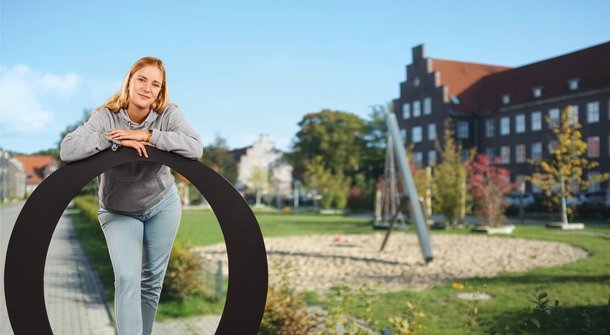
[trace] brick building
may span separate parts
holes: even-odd
[[[610,171],[610,41],[595,46],[515,68],[500,66],[439,59],[426,57],[423,44],[412,48],[412,63],[407,66],[407,79],[400,84],[400,97],[394,100],[394,106],[403,138],[407,144],[413,145],[413,160],[418,166],[435,165],[439,159],[434,147],[434,140],[443,133],[443,121],[449,117],[455,126],[456,136],[463,144],[465,156],[468,148],[476,147],[478,152],[499,158],[502,165],[511,171],[511,180],[515,181],[534,172],[534,168],[527,160],[547,158],[554,143],[552,131],[545,118],[557,119],[562,108],[572,105],[580,123],[583,140],[588,143],[587,159],[599,162],[599,168],[586,174]],[[591,190],[606,189],[608,181],[601,185],[593,185]],[[527,190],[537,192],[531,185],[526,185]]]

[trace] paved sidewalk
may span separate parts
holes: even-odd
[[[112,321],[111,303],[106,303],[103,294],[103,289],[98,277],[92,269],[81,245],[69,216],[65,215],[59,221],[49,247],[45,269],[45,301],[50,322],[54,335],[116,335]],[[0,278],[0,335],[14,335],[12,330],[6,309],[6,303],[4,295],[4,266],[8,244],[13,227],[24,202],[10,204],[0,206],[0,266],[3,274]],[[215,333],[221,316],[208,315],[184,319],[179,319],[156,322],[153,331],[153,335],[211,335]],[[70,213],[71,209],[67,209],[64,214]]]
[[[45,270],[45,299],[49,318],[54,334],[94,335],[114,335],[115,333],[108,308],[105,302],[99,280],[91,268],[85,256],[70,219],[65,215],[60,219],[54,234],[49,248]],[[1,265],[3,274],[6,253],[11,232],[24,202],[12,204],[5,204],[0,208],[1,244]],[[4,291],[3,275],[0,284],[1,301],[0,308],[0,335],[6,335],[13,334],[6,310]]]

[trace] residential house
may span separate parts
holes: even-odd
[[[30,195],[42,181],[59,167],[59,163],[56,159],[49,155],[15,155],[15,159],[20,163],[26,176],[25,185],[25,191],[26,195]]]
[[[237,149],[231,151],[238,165],[238,177],[235,185],[237,189],[245,195],[249,195],[261,191],[265,198],[272,198],[278,200],[292,197],[292,166],[287,163],[282,151],[275,148],[275,144],[267,134],[262,134],[251,146]]]
[[[26,175],[20,162],[16,159],[11,157],[10,153],[1,149],[0,150],[0,201],[4,201],[10,199],[22,198],[26,196]]]

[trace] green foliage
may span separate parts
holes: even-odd
[[[203,285],[201,277],[203,269],[202,263],[200,257],[191,250],[189,244],[177,239],[173,245],[169,262],[164,281],[164,287],[162,292],[164,298],[181,299],[194,295],[203,295]]]
[[[371,107],[371,112],[365,124],[365,131],[366,149],[361,166],[366,167],[368,176],[372,180],[376,181],[379,176],[383,175],[384,171],[385,160],[388,132],[386,122],[386,115],[389,113],[393,113],[393,103],[390,102],[385,105],[379,105]]]
[[[317,335],[337,335],[341,334],[350,335],[367,335],[371,334],[371,330],[374,326],[374,322],[370,318],[372,310],[372,302],[375,292],[370,286],[366,285],[361,286],[355,291],[349,287],[344,285],[332,288],[331,292],[330,303],[331,307],[326,318],[323,330]],[[364,319],[356,317],[350,310],[351,308],[363,310]]]
[[[88,221],[92,223],[98,223],[98,212],[99,208],[98,205],[97,196],[93,195],[87,195],[85,196],[79,196],[74,198],[74,205],[80,210],[82,215],[85,216]]]
[[[279,281],[277,285],[271,285],[268,291],[264,314],[259,331],[263,335],[304,335],[308,334],[315,328],[319,321],[317,316],[307,312],[306,307],[305,299],[303,294],[295,292],[291,287],[287,276],[290,266],[285,266],[277,265],[276,268],[280,269],[279,276]]]
[[[168,267],[164,278],[163,298],[182,299],[192,295],[201,295],[203,292],[201,280],[202,264],[198,256],[190,250],[188,243],[177,240],[173,246]],[[74,199],[75,206],[80,209],[81,213],[91,224],[95,224],[98,228],[98,205],[96,196],[79,196]],[[100,237],[104,237],[100,228],[100,232]],[[105,250],[106,255],[108,250]]]
[[[530,161],[536,168],[536,172],[531,176],[525,178],[544,191],[550,201],[549,207],[560,205],[561,199],[572,197],[581,190],[585,190],[593,183],[599,183],[608,179],[608,173],[602,173],[587,180],[583,179],[584,171],[598,167],[598,163],[594,161],[588,161],[584,156],[587,149],[587,143],[583,141],[577,116],[572,113],[573,108],[571,104],[562,110],[558,122],[551,120],[547,116],[546,120],[553,132],[556,141],[556,145],[552,152],[551,158],[540,162]],[[571,213],[573,209],[567,206],[559,206],[562,210],[562,220],[567,224],[567,218]]]
[[[315,189],[322,197],[321,206],[325,209],[333,208],[341,209],[345,208],[348,198],[347,198],[351,183],[351,178],[345,176],[341,170],[335,174],[333,174],[330,169],[324,167],[323,157],[317,156],[314,160],[306,164],[303,176],[305,183],[311,188]]]
[[[213,144],[204,147],[202,156],[200,161],[209,166],[221,175],[231,183],[234,184],[237,179],[238,173],[237,164],[226,143],[226,140],[218,136],[217,136]]]
[[[324,168],[330,171],[333,176],[342,171],[346,176],[359,169],[366,148],[365,137],[365,121],[356,115],[345,112],[325,109],[320,112],[306,114],[298,124],[300,128],[293,144],[293,151],[290,158],[294,166],[300,171],[304,170],[306,166],[320,157]]]
[[[300,129],[293,144],[293,152],[288,156],[294,167],[297,174],[301,174],[307,186],[316,190],[322,195],[322,208],[334,207],[340,209],[346,207],[348,194],[353,175],[358,172],[365,157],[366,149],[365,135],[366,135],[365,121],[359,117],[350,113],[325,109],[318,113],[312,113],[305,115],[298,125]]]
[[[421,319],[425,317],[424,313],[418,310],[417,305],[413,302],[407,299],[405,308],[400,316],[394,316],[389,318],[389,321],[396,335],[412,335],[416,334],[424,329]]]
[[[442,147],[438,141],[436,143],[436,150],[440,153],[441,161],[434,169],[433,186],[433,207],[437,213],[443,214],[450,225],[455,225],[462,216],[463,212],[462,210],[466,200],[466,171],[465,164],[460,157],[462,148],[461,144],[456,142],[454,138],[454,130],[450,119],[446,119],[445,124],[443,143]]]

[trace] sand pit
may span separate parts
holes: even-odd
[[[278,276],[278,268],[290,263],[290,268],[287,274],[292,286],[299,291],[312,290],[322,291],[341,284],[356,287],[366,283],[374,286],[381,291],[393,291],[405,289],[423,290],[443,282],[475,277],[493,277],[504,271],[519,272],[538,267],[551,267],[573,262],[588,256],[585,250],[564,243],[512,238],[491,237],[482,235],[431,235],[431,242],[435,260],[427,265],[422,257],[418,240],[415,235],[397,232],[391,236],[387,246],[383,252],[378,252],[384,234],[348,235],[325,235],[265,238],[270,272],[269,278],[270,284],[276,283]],[[195,249],[203,258],[215,262],[222,259],[226,265],[226,251],[224,243]]]

